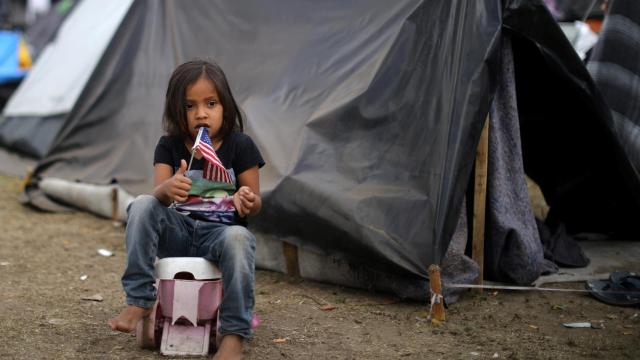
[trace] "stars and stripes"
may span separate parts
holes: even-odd
[[[232,183],[231,178],[227,170],[217,156],[210,139],[208,135],[208,129],[205,127],[201,127],[199,131],[192,149],[194,151],[199,150],[205,158],[206,162],[203,172],[203,178],[219,182]]]

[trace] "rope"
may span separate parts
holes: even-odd
[[[516,286],[487,285],[458,284],[447,284],[444,286],[451,288],[466,288],[489,289],[505,290],[528,291],[541,291],[564,292],[589,293],[593,292],[592,290],[580,289],[566,289],[550,288],[538,287]],[[614,291],[604,290],[605,293],[610,294],[619,294],[638,295],[639,291]]]
[[[427,318],[428,321],[432,321],[433,309],[434,304],[439,304],[443,301],[443,297],[441,294],[435,293],[431,291],[432,296],[431,297],[430,307],[429,310],[429,314]]]

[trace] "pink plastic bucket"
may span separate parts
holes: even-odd
[[[173,313],[174,295],[174,290],[176,282],[197,282],[202,284],[197,294],[192,295],[198,297],[198,320],[209,320],[214,318],[222,298],[222,280],[177,280],[159,280],[158,297],[162,311],[163,317],[171,318]]]

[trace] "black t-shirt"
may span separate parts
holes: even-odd
[[[251,138],[246,134],[238,132],[230,132],[223,141],[216,153],[226,169],[233,173],[232,177],[235,177],[236,189],[239,187],[237,176],[251,167],[257,166],[260,168],[265,165],[264,161],[259,150]],[[175,173],[180,167],[180,162],[183,158],[189,165],[191,155],[184,142],[174,137],[166,136],[162,136],[159,141],[156,147],[154,157],[154,165],[157,163],[162,163],[173,167]],[[197,159],[194,156],[190,170],[204,170],[205,158]]]
[[[251,138],[243,133],[233,132],[226,136],[216,153],[222,163],[235,183],[235,189],[239,189],[238,175],[255,166],[262,167],[265,163],[257,147]],[[247,219],[239,217],[232,204],[224,201],[225,205],[218,204],[214,206],[210,201],[202,202],[197,195],[192,199],[191,195],[187,203],[177,205],[175,209],[195,219],[218,222],[229,224],[247,225]],[[154,164],[163,163],[173,167],[175,173],[179,168],[182,158],[189,164],[191,154],[184,142],[174,137],[162,136],[156,147],[154,157]],[[201,179],[206,160],[203,158],[197,160],[194,156],[189,171],[186,175],[192,178],[194,187],[198,188],[197,182]],[[226,190],[230,197],[235,190],[231,191]]]

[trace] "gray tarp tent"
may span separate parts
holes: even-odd
[[[330,279],[331,268],[316,268],[314,278],[368,286],[393,282],[392,290],[404,296],[426,296],[427,265],[441,262],[458,224],[470,178],[480,131],[498,84],[505,34],[512,39],[520,119],[528,126],[539,118],[521,113],[547,94],[520,96],[521,88],[541,74],[547,74],[549,90],[561,83],[572,92],[572,107],[591,104],[581,121],[586,127],[548,125],[541,120],[542,128],[557,137],[580,136],[587,142],[597,138],[605,155],[590,160],[588,172],[606,169],[608,177],[579,181],[581,191],[618,186],[628,164],[624,160],[610,161],[618,155],[618,145],[608,129],[606,110],[587,72],[540,1],[366,1],[344,2],[256,1],[226,2],[194,1],[183,7],[179,1],[133,1],[48,151],[35,170],[35,178],[52,177],[102,184],[115,181],[134,195],[151,189],[152,152],[159,137],[165,87],[170,72],[178,63],[196,57],[214,58],[225,69],[234,92],[248,119],[246,131],[255,139],[267,162],[261,176],[264,209],[251,225],[270,244],[283,241],[314,250],[342,270],[351,271],[349,280],[338,271]],[[532,163],[534,177],[557,208],[568,207],[561,191],[583,177],[586,169],[573,165],[558,177],[535,166],[554,160],[530,155],[531,143],[545,142],[550,151],[564,152],[564,143],[524,137],[523,142],[525,168]],[[604,216],[596,201],[581,210]],[[542,259],[539,245],[530,257]],[[37,182],[27,191],[32,198],[37,191]],[[550,108],[545,121],[558,118]],[[543,270],[534,263],[533,278]],[[269,255],[282,251],[268,246]],[[265,261],[266,267],[277,267],[273,262]],[[489,277],[505,278],[499,273]]]
[[[42,48],[37,63],[18,87],[3,109],[0,125],[0,144],[31,157],[39,159],[46,155],[78,99],[80,94],[87,86],[90,77],[104,53],[115,32],[131,5],[132,0],[120,0],[111,2],[81,1],[58,30],[56,37]]]

